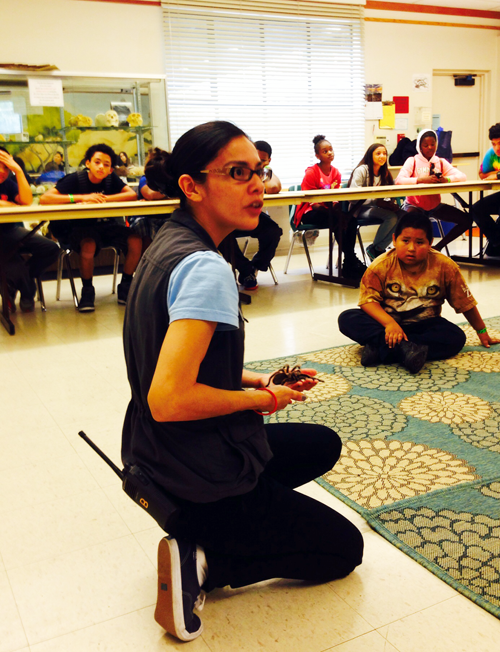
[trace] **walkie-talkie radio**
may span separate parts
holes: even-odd
[[[98,448],[88,437],[83,431],[79,431],[79,436],[86,441],[89,445],[112,469],[122,481],[122,487],[127,495],[156,520],[162,529],[167,530],[167,521],[180,507],[173,497],[170,497],[162,491],[150,480],[142,469],[136,465],[125,467],[122,471],[107,457],[105,453]]]

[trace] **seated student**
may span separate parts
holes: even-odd
[[[313,140],[315,154],[319,162],[307,168],[301,186],[301,190],[329,189],[339,188],[341,184],[341,175],[338,169],[332,166],[334,155],[331,143],[322,135],[316,135]],[[342,235],[342,244],[344,256],[343,271],[344,276],[356,279],[361,278],[367,267],[356,257],[354,249],[356,240],[357,223],[354,218],[349,219],[343,214],[339,202],[334,202],[333,207],[335,223],[334,228],[335,238],[339,241],[339,220],[345,221],[345,225]],[[328,228],[330,212],[329,207],[333,203],[313,203],[303,202],[298,208],[295,215],[295,223],[298,228],[301,222],[321,228]]]
[[[58,170],[60,171],[64,171],[65,170],[63,153],[59,151],[56,151],[53,157],[52,162],[56,165]]]
[[[145,166],[145,173],[139,181],[137,194],[139,200],[150,201],[167,199],[167,196],[158,188],[157,181],[159,174],[163,174],[163,165],[164,161],[169,155],[167,152],[159,148],[149,150]],[[156,234],[163,224],[166,218],[160,214],[153,216],[135,216],[129,218],[129,223],[133,232],[142,238],[143,248],[143,253],[151,243]]]
[[[500,224],[494,221],[490,215],[500,215],[500,191],[485,197],[474,204],[471,210],[474,220],[480,227],[492,246],[496,247],[500,246]],[[480,178],[486,180],[500,180],[500,123],[497,123],[489,128],[489,136],[492,146],[485,155],[479,173]]]
[[[122,168],[123,166],[127,171],[128,172],[132,166],[132,164],[129,157],[125,151],[121,151],[118,156],[118,167]]]
[[[251,261],[246,258],[236,242],[234,246],[234,267],[239,271],[238,282],[247,290],[254,290],[258,288],[257,271],[267,271],[278,246],[283,231],[275,221],[271,219],[267,213],[261,212],[257,228],[252,231],[240,230],[234,231],[230,238],[236,238],[250,236],[258,239],[258,249]],[[271,161],[272,149],[268,142],[260,140],[254,143],[259,157],[267,171],[268,176],[264,182],[265,194],[278,194],[281,190],[281,183],[279,179],[269,166]]]
[[[417,155],[406,160],[396,179],[395,183],[404,185],[413,184],[440,184],[454,182],[466,181],[467,177],[464,173],[455,168],[445,159],[435,156],[438,143],[436,131],[426,130],[419,133],[417,140]],[[433,248],[439,251],[471,227],[473,221],[469,215],[453,206],[442,203],[440,195],[424,195],[422,196],[408,196],[403,206],[406,211],[410,211],[418,209],[424,210],[428,216],[444,221],[456,224]]]
[[[410,373],[418,373],[427,360],[445,359],[458,354],[465,344],[466,336],[462,329],[440,316],[442,305],[446,299],[457,313],[462,313],[478,334],[481,344],[487,348],[500,341],[490,337],[477,308],[477,304],[455,262],[432,248],[432,225],[428,217],[420,212],[409,212],[398,221],[393,238],[394,248],[377,258],[367,270],[361,281],[359,305],[361,309],[351,309],[339,314],[339,329],[343,334],[364,346],[361,360],[362,366],[371,366],[399,361]]]
[[[9,288],[9,309],[14,313],[16,308],[15,303],[17,292],[20,291],[20,307],[23,312],[31,312],[34,308],[34,301],[36,290],[35,279],[58,258],[59,249],[56,243],[36,232],[25,240],[8,263],[6,272]],[[27,205],[32,204],[32,193],[27,180],[20,166],[4,148],[0,146],[0,206]],[[0,224],[0,235],[5,251],[10,251],[29,234],[30,230],[25,228],[21,222]],[[27,265],[22,257],[22,253],[31,254]],[[16,180],[9,176],[12,172]]]
[[[130,284],[142,252],[142,242],[140,237],[132,233],[129,228],[114,218],[98,219],[68,220],[55,221],[51,222],[51,230],[56,238],[69,246],[80,255],[80,269],[83,287],[79,307],[80,312],[94,311],[95,290],[92,282],[94,266],[94,258],[102,247],[114,246],[126,253],[122,279],[117,289],[119,304],[126,304]],[[86,169],[68,175],[57,182],[56,186],[41,196],[39,204],[98,203],[128,201],[137,200],[137,195],[133,190],[122,182],[113,170],[115,159],[115,153],[108,145],[98,144],[90,147],[85,154]]]
[[[349,209],[356,218],[373,218],[382,221],[378,229],[372,244],[366,248],[366,253],[372,261],[384,252],[392,241],[392,237],[397,221],[404,213],[394,200],[379,199],[351,201]],[[348,183],[348,187],[373,187],[395,185],[387,164],[387,151],[385,146],[375,143],[369,147],[359,164],[353,171]]]
[[[50,183],[56,183],[57,181],[65,176],[65,173],[59,169],[55,162],[50,162],[45,165],[44,172],[38,177],[37,184]]]

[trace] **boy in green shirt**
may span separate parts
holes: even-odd
[[[500,246],[500,225],[493,220],[491,215],[500,215],[500,192],[491,194],[477,202],[472,206],[471,211],[473,218],[488,239],[492,246],[496,247]],[[479,177],[484,180],[500,180],[500,122],[489,128],[489,136],[492,146],[490,150],[486,153],[479,171]]]

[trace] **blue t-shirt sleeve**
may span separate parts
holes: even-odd
[[[229,330],[238,328],[238,292],[234,276],[227,262],[217,253],[210,251],[200,251],[192,254],[183,259],[174,269],[170,278],[167,294],[167,306],[171,322],[183,319],[189,319],[218,322],[217,330]]]
[[[139,182],[138,189],[137,195],[138,193],[138,198],[141,199],[143,198],[142,193],[142,189],[146,184],[147,186],[147,180],[145,175],[144,175],[140,178]]]

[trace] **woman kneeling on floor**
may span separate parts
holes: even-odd
[[[238,304],[238,291],[232,271],[216,249],[220,241],[236,228],[248,230],[255,228],[264,202],[263,169],[255,146],[240,129],[228,122],[212,122],[192,128],[179,139],[165,164],[165,195],[181,199],[181,206],[166,223],[143,256],[129,294],[124,329],[125,352],[132,395],[124,424],[122,457],[126,465],[138,464],[156,485],[176,501],[179,507],[165,525],[169,535],[159,545],[157,621],[169,632],[182,640],[192,640],[202,633],[202,622],[193,610],[200,606],[202,593],[228,585],[235,588],[275,577],[324,582],[347,576],[361,562],[363,547],[362,535],[348,520],[323,504],[293,490],[331,469],[340,456],[341,442],[336,433],[324,426],[301,423],[263,425],[262,413],[272,413],[305,398],[303,392],[315,386],[315,370],[305,370],[310,377],[288,385],[268,384],[271,375],[244,371],[243,320]]]

